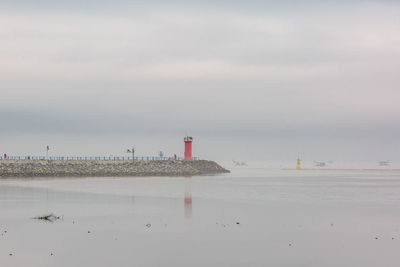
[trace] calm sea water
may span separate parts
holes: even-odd
[[[66,266],[245,266],[400,266],[400,172],[390,171],[291,171],[245,168],[232,170],[232,174],[186,178],[171,177],[119,178],[0,179],[0,266]],[[31,219],[48,213],[59,215],[61,219],[52,223]]]

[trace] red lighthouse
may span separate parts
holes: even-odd
[[[184,139],[185,145],[184,160],[193,160],[192,153],[192,144],[193,138],[188,136],[187,135]]]

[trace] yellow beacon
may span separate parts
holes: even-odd
[[[297,163],[296,170],[301,170],[301,161],[299,157],[297,159]]]

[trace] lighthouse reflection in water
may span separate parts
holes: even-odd
[[[191,184],[191,177],[186,177],[185,180],[185,185],[184,204],[184,214],[185,218],[190,219],[192,216],[192,203]]]

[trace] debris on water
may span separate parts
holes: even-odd
[[[55,254],[52,253],[49,255],[53,256]]]
[[[334,225],[335,224],[331,223],[330,226],[333,227]]]
[[[59,219],[60,219],[60,217],[55,215],[51,213],[52,214],[49,214],[47,215],[34,217],[34,219],[47,221],[49,222],[53,222]]]
[[[235,223],[238,225],[241,223],[237,222]]]
[[[289,242],[289,246],[292,246],[291,242],[290,244]]]
[[[10,253],[9,256],[12,256],[14,254]]]
[[[150,222],[149,224],[148,222],[146,225],[147,228],[150,228],[151,226]]]
[[[375,237],[375,240],[379,239],[377,238],[379,237]]]
[[[88,231],[89,235],[91,232],[92,231]]]

